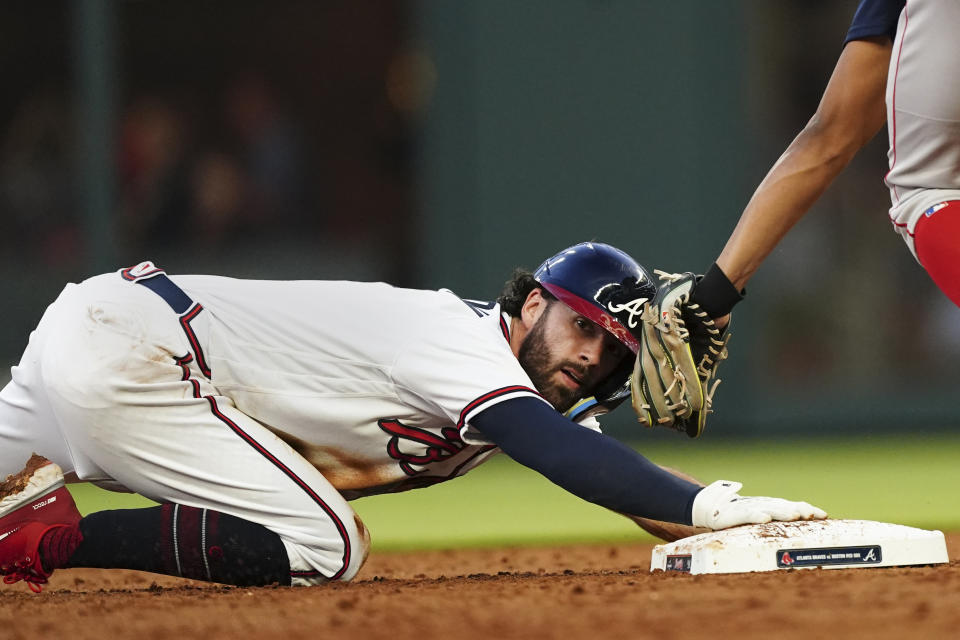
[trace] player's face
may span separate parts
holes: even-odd
[[[597,384],[606,378],[628,353],[627,348],[609,334],[587,318],[577,313],[562,303],[551,301],[526,336],[518,354],[518,360],[540,393],[559,411],[564,412],[580,399],[592,395]]]

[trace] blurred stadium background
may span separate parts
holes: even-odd
[[[448,287],[467,297],[493,298],[514,266],[533,267],[560,247],[588,238],[615,243],[652,268],[702,271],[715,259],[756,183],[813,112],[840,48],[857,0],[763,0],[648,2],[629,0],[472,1],[414,0],[247,1],[11,0],[0,4],[0,61],[6,86],[0,97],[0,295],[4,301],[0,364],[14,364],[29,332],[65,282],[152,258],[173,273],[202,272],[265,278],[348,278],[422,287]],[[723,387],[707,437],[896,432],[906,437],[957,426],[953,396],[960,345],[960,313],[931,284],[886,222],[886,137],[880,134],[762,268],[734,319],[733,358],[722,367]],[[607,428],[617,435],[637,435],[628,409],[613,414]],[[652,440],[687,443],[663,433]]]

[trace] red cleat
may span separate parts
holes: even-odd
[[[53,571],[44,570],[39,555],[39,546],[44,535],[52,529],[77,526],[81,518],[72,497],[65,487],[63,472],[59,466],[40,456],[34,454],[21,472],[7,477],[0,485],[0,573],[4,574],[4,583],[11,584],[23,579],[33,592],[39,592]]]

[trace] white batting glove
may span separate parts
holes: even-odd
[[[742,487],[742,483],[722,480],[718,480],[700,491],[694,499],[692,511],[692,522],[694,526],[717,530],[745,524],[758,524],[773,521],[789,521],[819,519],[824,519],[828,516],[824,511],[805,502],[795,502],[779,498],[763,497],[742,497],[737,493]]]

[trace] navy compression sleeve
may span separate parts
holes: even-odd
[[[692,502],[700,487],[670,474],[631,449],[614,439],[571,422],[543,402],[533,398],[526,397],[508,400],[488,408],[472,419],[472,425],[519,463],[537,471],[559,486],[586,500],[622,513],[682,524],[691,524]]]

